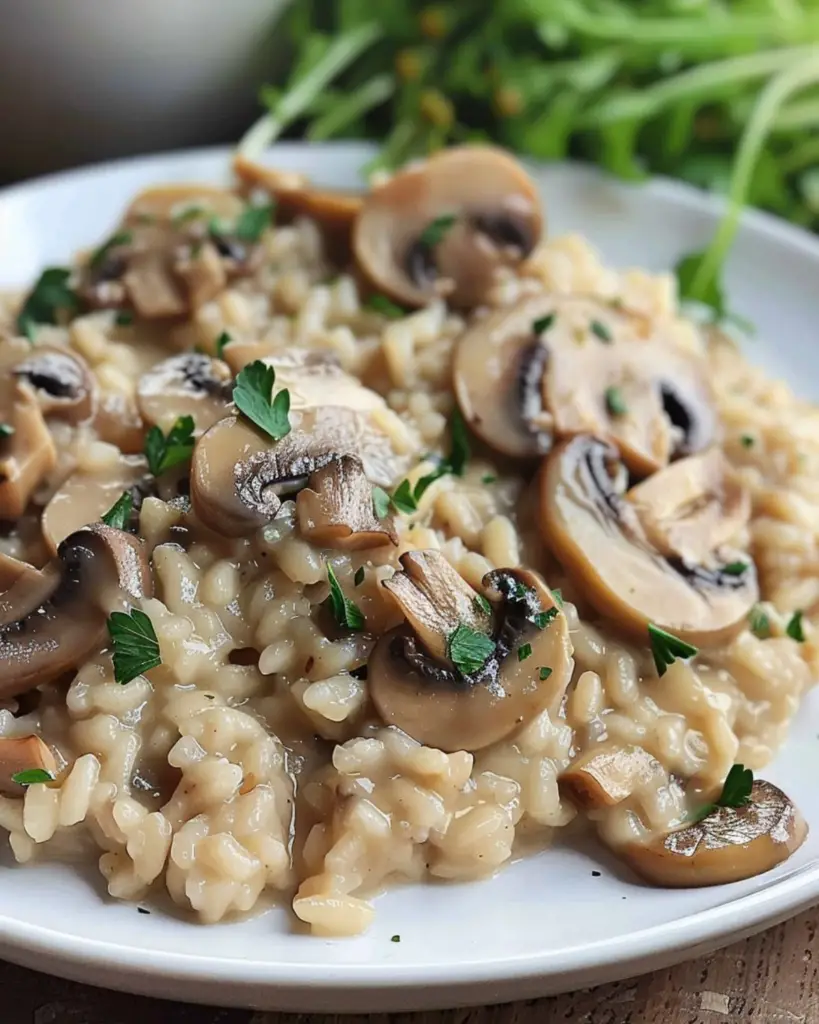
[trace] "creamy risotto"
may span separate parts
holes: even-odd
[[[801,844],[808,828],[786,794],[751,775],[772,758],[818,669],[813,620],[819,609],[819,413],[749,364],[729,338],[681,316],[670,276],[608,268],[581,237],[548,237],[535,186],[509,156],[479,147],[448,150],[356,196],[314,190],[306,180],[237,161],[238,187],[161,186],[136,196],[107,241],[0,305],[0,789],[0,819],[16,860],[95,858],[112,897],[139,901],[162,889],[204,923],[284,902],[316,935],[355,935],[373,919],[372,896],[393,883],[485,878],[525,851],[557,843],[564,828],[589,828],[646,883],[681,886],[725,883],[773,868]]]

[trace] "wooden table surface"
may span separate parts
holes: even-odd
[[[554,998],[478,1009],[373,1016],[278,1014],[188,1006],[112,993],[54,979],[0,962],[1,1024],[364,1024],[511,1024],[700,1024],[819,1024],[819,988],[817,984],[819,907],[783,925],[700,960],[636,979]]]

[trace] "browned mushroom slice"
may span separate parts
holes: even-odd
[[[369,693],[381,717],[422,743],[447,751],[480,749],[505,738],[544,709],[556,715],[572,673],[573,661],[567,622],[544,583],[536,574],[523,570],[501,569],[488,574],[483,581],[485,595],[478,595],[461,580],[457,584],[441,565],[439,552],[414,552],[411,563],[401,559],[408,577],[396,587],[396,575],[388,582],[409,622],[384,634],[377,642],[368,662]],[[482,665],[466,676],[451,658],[454,632],[462,625],[486,639],[483,646],[489,651]],[[452,628],[455,614],[465,617]],[[483,607],[488,597],[490,613]]]
[[[117,391],[100,391],[97,398],[97,407],[93,422],[94,427],[100,439],[115,446],[127,454],[140,454],[144,447],[145,429],[134,397]]]
[[[123,456],[112,465],[92,472],[76,471],[67,478],[51,498],[43,513],[42,522],[43,536],[52,552],[56,552],[61,542],[72,533],[84,526],[97,522],[112,507],[125,491],[130,491],[135,499],[133,508],[138,509],[143,492],[147,491],[154,480],[148,472],[144,456]]]
[[[23,514],[35,489],[47,474],[55,467],[57,458],[55,447],[36,398],[32,391],[23,384],[17,383],[15,390],[9,425],[13,430],[12,435],[0,438],[0,519],[15,519]]]
[[[141,192],[132,200],[125,213],[124,222],[129,228],[152,227],[165,222],[183,222],[194,219],[197,212],[204,217],[216,217],[230,221],[240,215],[244,206],[240,198],[228,190],[203,183],[179,183],[151,187]]]
[[[749,612],[760,595],[753,561],[746,553],[715,548],[706,563],[692,562],[677,556],[667,558],[650,544],[634,506],[625,497],[625,473],[616,449],[599,439],[582,435],[559,444],[545,461],[540,474],[541,513],[540,522],[546,542],[563,565],[574,576],[588,601],[602,614],[645,643],[649,622],[698,647],[721,644],[742,629]]]
[[[138,315],[147,319],[156,319],[182,316],[188,311],[188,304],[184,291],[173,270],[171,253],[159,250],[149,250],[136,253],[128,262],[128,267],[122,278],[128,296]]]
[[[94,385],[89,369],[79,356],[65,349],[42,346],[32,351],[28,357],[16,365],[13,372],[17,379],[32,389],[44,416],[60,418],[76,424],[90,419],[94,412]]]
[[[22,737],[0,737],[0,792],[17,795],[22,792],[21,786],[15,782],[13,777],[21,772],[38,769],[49,773],[53,778],[57,772],[57,764],[53,753],[40,737],[33,735]]]
[[[740,807],[717,807],[698,822],[655,838],[644,844],[633,842],[618,849],[618,854],[646,881],[662,887],[697,887],[724,884],[756,876],[768,871],[785,860],[801,846],[808,834],[808,827],[797,808],[779,788],[768,782],[757,779],[753,786],[748,803]]]
[[[155,365],[140,377],[136,394],[141,415],[148,425],[158,425],[166,432],[180,416],[189,415],[193,417],[197,432],[202,433],[225,415],[232,400],[233,382],[227,363],[200,353],[186,353],[165,360]]]
[[[173,271],[185,287],[190,305],[194,310],[216,298],[225,288],[228,282],[228,274],[225,262],[215,244],[211,242],[204,242],[195,246],[187,246],[182,249],[173,261]]]
[[[382,520],[376,517],[373,505],[373,486],[367,478],[360,460],[354,456],[346,455],[334,459],[310,475],[307,487],[298,494],[296,506],[300,530],[303,536],[318,546],[344,550],[360,550],[398,543],[394,525],[390,516]]]
[[[0,626],[15,622],[19,617],[20,608],[35,607],[43,603],[54,589],[59,579],[58,567],[52,562],[42,569],[8,556],[1,556],[0,567],[2,571],[0,578]]]
[[[445,150],[396,174],[385,184],[368,193],[353,230],[353,247],[359,267],[376,288],[407,306],[422,306],[440,294],[459,307],[472,307],[484,302],[499,267],[517,264],[531,252],[539,240],[544,223],[536,188],[526,172],[514,159],[499,149],[483,146],[464,146]]]
[[[630,796],[638,786],[660,776],[662,768],[658,761],[641,747],[622,747],[607,745],[602,747],[596,747],[580,755],[560,777],[561,786],[567,790],[572,801],[584,810],[600,809],[615,806]]]
[[[105,642],[106,624],[109,611],[123,601],[151,595],[152,585],[150,570],[140,540],[128,534],[99,523],[76,531],[60,545],[56,562],[45,573],[52,587],[39,604],[17,605],[17,619],[0,625],[0,697],[14,696],[50,681],[78,665]]]
[[[713,552],[731,543],[747,524],[751,509],[750,495],[728,463],[720,448],[713,448],[706,452],[685,458],[654,474],[628,491],[626,496],[634,507],[647,538],[657,551],[667,557],[680,557],[691,563],[707,563]]]

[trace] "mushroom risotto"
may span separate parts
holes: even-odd
[[[237,189],[174,185],[138,194],[108,239],[69,268],[47,268],[27,295],[7,297],[0,308],[0,790],[0,819],[16,859],[96,857],[111,896],[140,901],[161,888],[207,923],[283,901],[318,935],[353,935],[369,925],[372,895],[393,882],[488,877],[525,848],[543,849],[565,829],[588,828],[644,881],[661,886],[707,885],[751,877],[785,860],[804,840],[808,827],[785,793],[751,774],[772,758],[818,669],[812,619],[819,613],[819,412],[748,364],[729,338],[680,316],[670,276],[609,269],[580,237],[547,238],[536,187],[513,159],[491,148],[462,146],[405,169],[361,196],[316,190],[305,179],[236,160]]]

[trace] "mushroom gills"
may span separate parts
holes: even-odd
[[[193,417],[197,433],[202,433],[227,414],[233,395],[233,382],[229,367],[224,362],[201,353],[184,353],[162,361],[141,376],[137,388],[138,405],[143,420],[150,425],[157,425],[166,432],[180,416],[189,415]]]
[[[90,419],[94,411],[94,386],[89,369],[79,356],[67,350],[45,346],[36,348],[28,357],[16,365],[13,372],[16,378],[32,389],[44,416],[60,417],[74,424]]]
[[[639,875],[649,883],[664,887],[696,887],[726,884],[762,874],[784,861],[801,846],[808,834],[808,826],[790,799],[777,787],[767,781],[757,780],[753,785],[748,803],[739,807],[717,807],[699,821],[656,837],[646,843],[630,842],[615,851]]]

